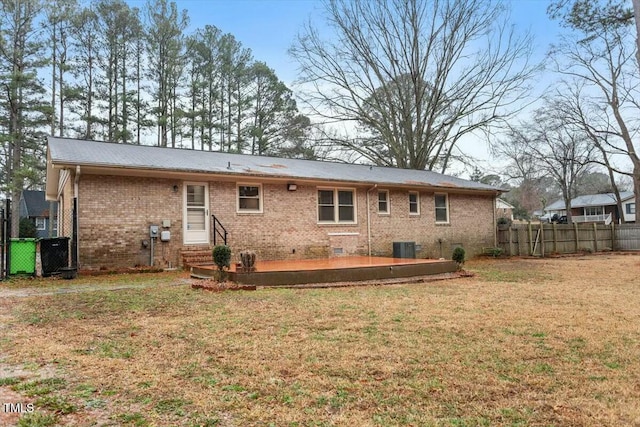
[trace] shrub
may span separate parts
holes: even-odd
[[[246,250],[241,252],[239,254],[243,272],[248,272],[255,271],[256,253],[250,250]]]
[[[500,217],[498,218],[497,218],[496,222],[498,226],[508,227],[512,225],[512,220],[509,218],[504,217]]]
[[[487,251],[488,255],[489,255],[495,258],[500,257],[503,253],[503,249],[500,247],[491,247],[493,248],[489,248],[488,253]]]
[[[231,255],[231,250],[229,246],[225,245],[216,245],[213,250],[213,260],[216,265],[220,271],[224,271],[224,269],[230,267]]]
[[[20,219],[19,226],[19,238],[33,238],[37,237],[37,232],[35,224],[31,219],[25,217]]]
[[[452,260],[456,262],[460,268],[464,263],[465,259],[465,252],[464,248],[460,247],[456,247],[453,251],[452,256]]]

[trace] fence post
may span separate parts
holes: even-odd
[[[12,224],[11,201],[10,199],[5,199],[5,227],[6,232],[4,236],[5,240],[5,266],[4,264],[5,272],[5,276],[8,277],[11,271],[11,242]]]
[[[574,222],[573,224],[574,228],[575,240],[575,253],[578,253],[579,251],[579,241],[578,228],[578,224]]]
[[[611,249],[612,251],[616,250],[615,245],[615,223],[613,222],[611,222]]]
[[[526,235],[526,229],[524,228],[518,228],[517,231],[517,256],[521,256],[523,251],[522,247],[522,243],[527,241],[523,235]]]
[[[598,236],[597,229],[597,225],[594,221],[593,225],[594,241],[594,252],[597,252],[598,250]]]
[[[534,255],[533,252],[534,243],[533,242],[532,225],[530,221],[528,223],[528,233],[529,251],[529,255],[532,256]]]
[[[509,256],[513,256],[514,254],[513,255],[512,237],[512,227],[510,224],[508,229],[509,249]]]
[[[557,254],[558,253],[557,246],[557,225],[555,222],[552,224],[553,238],[553,252]]]
[[[6,231],[5,226],[5,213],[4,208],[0,207],[0,248],[1,252],[0,253],[0,281],[5,279],[6,275],[5,274],[5,253],[7,248],[5,242]]]
[[[541,252],[541,257],[544,257],[545,255],[545,244],[544,229],[544,225],[541,221],[540,226],[540,236],[541,244],[540,248]]]

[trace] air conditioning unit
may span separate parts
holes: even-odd
[[[416,258],[416,242],[393,242],[393,258]]]

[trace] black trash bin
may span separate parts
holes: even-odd
[[[69,237],[59,237],[55,238],[45,238],[40,240],[40,250],[42,269],[42,274],[45,278],[55,273],[58,273],[69,266]]]

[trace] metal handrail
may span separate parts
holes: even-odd
[[[227,239],[228,233],[226,229],[218,219],[215,215],[212,215],[213,231],[213,240],[214,246],[217,245],[217,236],[219,235],[223,240],[223,244],[227,246]],[[221,232],[218,228],[218,227],[223,230]]]

